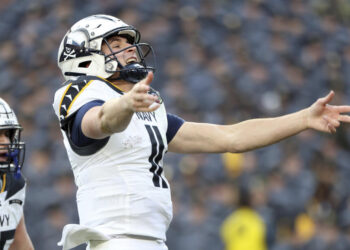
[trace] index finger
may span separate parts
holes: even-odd
[[[349,113],[350,111],[350,106],[346,105],[342,105],[338,106],[332,106],[333,108],[337,110],[337,112],[342,113]]]

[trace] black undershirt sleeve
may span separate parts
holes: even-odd
[[[100,100],[95,100],[90,102],[89,102],[82,106],[77,112],[74,118],[71,129],[71,139],[74,144],[79,147],[81,147],[93,144],[95,142],[100,141],[97,139],[93,139],[85,136],[82,131],[81,126],[82,120],[87,111],[96,106],[100,106],[104,104],[104,101]]]
[[[168,124],[168,128],[166,134],[168,144],[169,144],[185,121],[181,118],[175,115],[169,113],[167,114]]]

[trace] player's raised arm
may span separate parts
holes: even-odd
[[[128,125],[134,112],[151,112],[157,109],[160,105],[155,101],[159,98],[146,92],[150,91],[150,84],[153,79],[153,73],[149,72],[145,78],[133,86],[131,90],[119,98],[112,99],[106,102],[101,106],[94,107],[87,111],[82,120],[82,132],[88,137],[95,139],[103,138],[117,132],[123,131]]]
[[[341,122],[350,122],[350,117],[341,113],[350,112],[350,106],[333,106],[329,104],[335,94],[332,90],[328,95],[317,100],[314,104],[307,108],[294,113],[274,118],[267,118],[247,120],[233,125],[220,125],[185,122],[169,145],[169,151],[185,153],[193,153],[210,152],[214,153],[227,152],[243,152],[275,143],[309,128],[324,132],[334,133]]]

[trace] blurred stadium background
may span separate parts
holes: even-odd
[[[332,88],[336,93],[335,104],[350,103],[350,0],[214,0],[117,0],[84,1],[80,0],[0,0],[0,95],[11,104],[24,128],[24,139],[27,144],[27,154],[24,172],[28,182],[25,210],[27,228],[37,250],[60,249],[56,245],[60,238],[64,224],[78,222],[75,201],[75,185],[61,138],[57,120],[52,109],[53,94],[63,81],[56,63],[57,50],[62,37],[70,26],[78,20],[88,15],[102,13],[114,15],[138,28],[141,32],[143,41],[150,43],[156,51],[158,67],[153,87],[160,91],[169,112],[176,114],[187,120],[227,124],[250,118],[274,116],[295,111],[309,105]],[[307,131],[270,147],[243,154],[207,155],[177,155],[168,153],[165,163],[166,174],[172,185],[174,208],[174,218],[168,233],[169,250],[218,250],[222,249],[239,250],[245,249],[300,250],[350,250],[350,131],[348,126],[342,126],[334,136]],[[248,216],[234,216],[249,211]],[[255,244],[244,248],[250,242]],[[243,204],[250,209],[242,209]]]

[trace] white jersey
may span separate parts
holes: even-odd
[[[8,250],[14,239],[15,231],[23,215],[23,208],[25,196],[25,182],[23,178],[15,179],[14,174],[2,174],[0,181],[0,245],[0,250]]]
[[[163,174],[163,156],[167,149],[166,133],[168,124],[164,103],[155,112],[147,113],[142,112],[134,114],[127,128],[122,132],[113,134],[106,140],[101,140],[102,145],[96,145],[100,148],[95,152],[94,146],[77,148],[70,139],[62,128],[64,142],[73,171],[78,189],[77,194],[77,201],[80,223],[84,228],[93,229],[109,236],[118,235],[136,235],[165,240],[165,234],[172,218],[172,205],[169,185]],[[111,83],[96,77],[85,77],[61,88],[56,92],[53,106],[56,114],[60,119],[63,128],[78,109],[90,101],[97,100],[105,101],[120,97],[124,94]],[[69,134],[69,129],[65,128]]]

